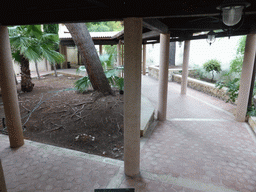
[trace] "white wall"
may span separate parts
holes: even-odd
[[[74,47],[67,47],[67,62],[70,62],[72,64],[78,64],[78,60],[77,56],[78,50],[76,46]],[[99,55],[99,45],[95,45],[96,50]]]
[[[228,37],[222,38],[218,38],[211,46],[207,43],[205,39],[199,40],[195,40],[191,41],[190,53],[189,66],[192,67],[196,65],[201,66],[207,61],[211,59],[215,59],[219,60],[222,64],[222,69],[224,70],[229,68],[230,62],[231,60],[235,58],[236,52],[238,45],[239,40],[242,36],[235,36],[237,37],[232,37],[229,39]],[[160,44],[155,44],[153,48],[152,45],[147,45],[147,64],[148,66],[153,65],[159,65],[160,48]],[[176,66],[182,65],[183,59],[184,41],[182,44],[180,48],[178,43],[177,41],[176,46]]]
[[[189,63],[190,61],[190,66],[198,65],[201,66],[207,61],[211,59],[216,59],[220,61],[221,62],[222,70],[228,69],[230,65],[231,60],[235,58],[236,52],[238,45],[239,40],[242,36],[235,36],[237,37],[232,37],[229,39],[228,37],[216,39],[216,40],[211,46],[205,41],[207,40],[197,40],[191,41],[191,49],[190,58]]]
[[[41,60],[43,61],[38,62],[38,66],[39,72],[42,71],[40,72],[44,71],[47,71],[46,63],[45,60]],[[16,75],[17,75],[21,72],[20,70],[20,66],[16,61],[15,63],[13,59],[13,67]],[[31,72],[35,72],[36,71],[35,64],[35,63],[31,61],[29,62],[30,64],[30,70]],[[51,69],[48,63],[48,70],[50,71]]]
[[[77,64],[78,63],[77,52],[77,48],[75,47],[67,47],[67,62],[70,62],[72,64]]]

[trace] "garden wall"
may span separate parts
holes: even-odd
[[[157,79],[159,79],[159,67],[151,66],[148,67],[148,72],[149,76],[153,77]],[[172,81],[173,76],[175,72],[177,73],[183,69],[180,68],[171,68],[173,69],[169,69],[168,74],[168,81]]]
[[[192,88],[199,91],[206,93],[210,95],[221,99],[227,101],[229,98],[227,94],[226,95],[227,90],[226,86],[221,89],[215,87],[215,84],[210,83],[206,82],[191,78],[188,77],[188,87]],[[180,83],[181,83],[182,76],[177,74],[174,74],[173,77],[173,81]]]
[[[224,87],[221,89],[216,88],[215,85],[215,84],[210,83],[188,77],[188,87],[192,88],[199,91],[206,93],[210,95],[221,99],[227,101],[229,97],[228,96],[226,93],[227,89],[228,88]],[[179,83],[181,83],[182,75],[176,74],[178,71],[181,71],[181,68],[177,69],[173,68],[175,69],[169,69],[168,74],[168,81],[173,81]],[[159,68],[157,67],[149,67],[149,76],[159,79]]]

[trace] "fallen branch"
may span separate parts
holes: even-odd
[[[65,127],[61,126],[59,127],[58,127],[54,129],[46,131],[47,132],[51,132],[56,131],[62,128],[63,130],[64,128]]]
[[[21,105],[23,108],[29,112],[32,110],[27,109],[25,106]]]
[[[77,113],[81,112],[83,110],[84,106],[84,104],[81,108],[81,109],[75,111],[71,116],[72,119],[74,115],[75,116],[76,115],[77,117]],[[79,116],[78,115],[78,117],[79,117]],[[81,117],[80,116],[80,118],[81,118]]]
[[[94,102],[90,101],[85,102],[72,105],[74,106],[78,106],[88,104],[92,104]]]
[[[48,114],[58,113],[67,112],[67,110],[63,110],[61,111],[49,112]]]
[[[58,130],[62,128],[62,129],[66,129],[62,126],[64,125],[58,125],[51,122],[51,124],[57,126],[57,128],[52,129],[45,132],[50,132]]]
[[[73,107],[72,108],[70,104],[66,104],[74,111],[76,111]]]

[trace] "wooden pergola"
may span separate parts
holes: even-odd
[[[120,20],[124,20],[124,49],[125,53],[124,61],[125,65],[124,72],[125,83],[124,88],[125,95],[124,106],[124,171],[126,175],[131,176],[139,175],[140,169],[140,116],[141,94],[141,44],[153,40],[160,43],[160,70],[159,91],[158,114],[158,120],[163,121],[166,119],[166,114],[169,50],[169,41],[185,41],[181,94],[186,94],[190,41],[195,39],[206,38],[206,35],[193,36],[193,34],[212,30],[216,30],[216,36],[221,37],[239,35],[247,35],[247,37],[237,107],[236,121],[245,121],[255,58],[256,44],[255,24],[256,18],[256,2],[251,0],[251,6],[247,8],[241,21],[235,27],[228,27],[223,24],[220,11],[215,8],[222,3],[222,0],[168,0],[148,1],[122,0],[118,1],[114,0],[75,0],[66,2],[52,1],[47,0],[41,1],[35,1],[25,0],[15,1],[14,0],[1,2],[0,33],[0,82],[11,147],[18,147],[24,144],[16,87],[13,76],[12,60],[9,40],[7,26],[14,25],[52,23],[81,22],[101,21]]]

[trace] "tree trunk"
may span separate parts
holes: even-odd
[[[53,65],[55,76],[55,77],[59,76],[57,74],[56,67],[56,63],[53,63]]]
[[[111,94],[112,92],[111,88],[103,70],[100,60],[91,37],[87,28],[85,24],[83,23],[66,23],[65,25],[71,34],[74,41],[80,53],[83,58],[82,60],[84,65],[85,65],[88,75],[92,85],[93,89],[101,92],[105,95]]]
[[[21,90],[24,92],[31,92],[33,89],[34,85],[31,80],[31,76],[29,68],[29,62],[22,54],[21,56],[21,67],[20,65],[21,69]]]
[[[40,76],[38,68],[38,64],[35,60],[35,65],[38,78],[38,80],[40,80]]]

